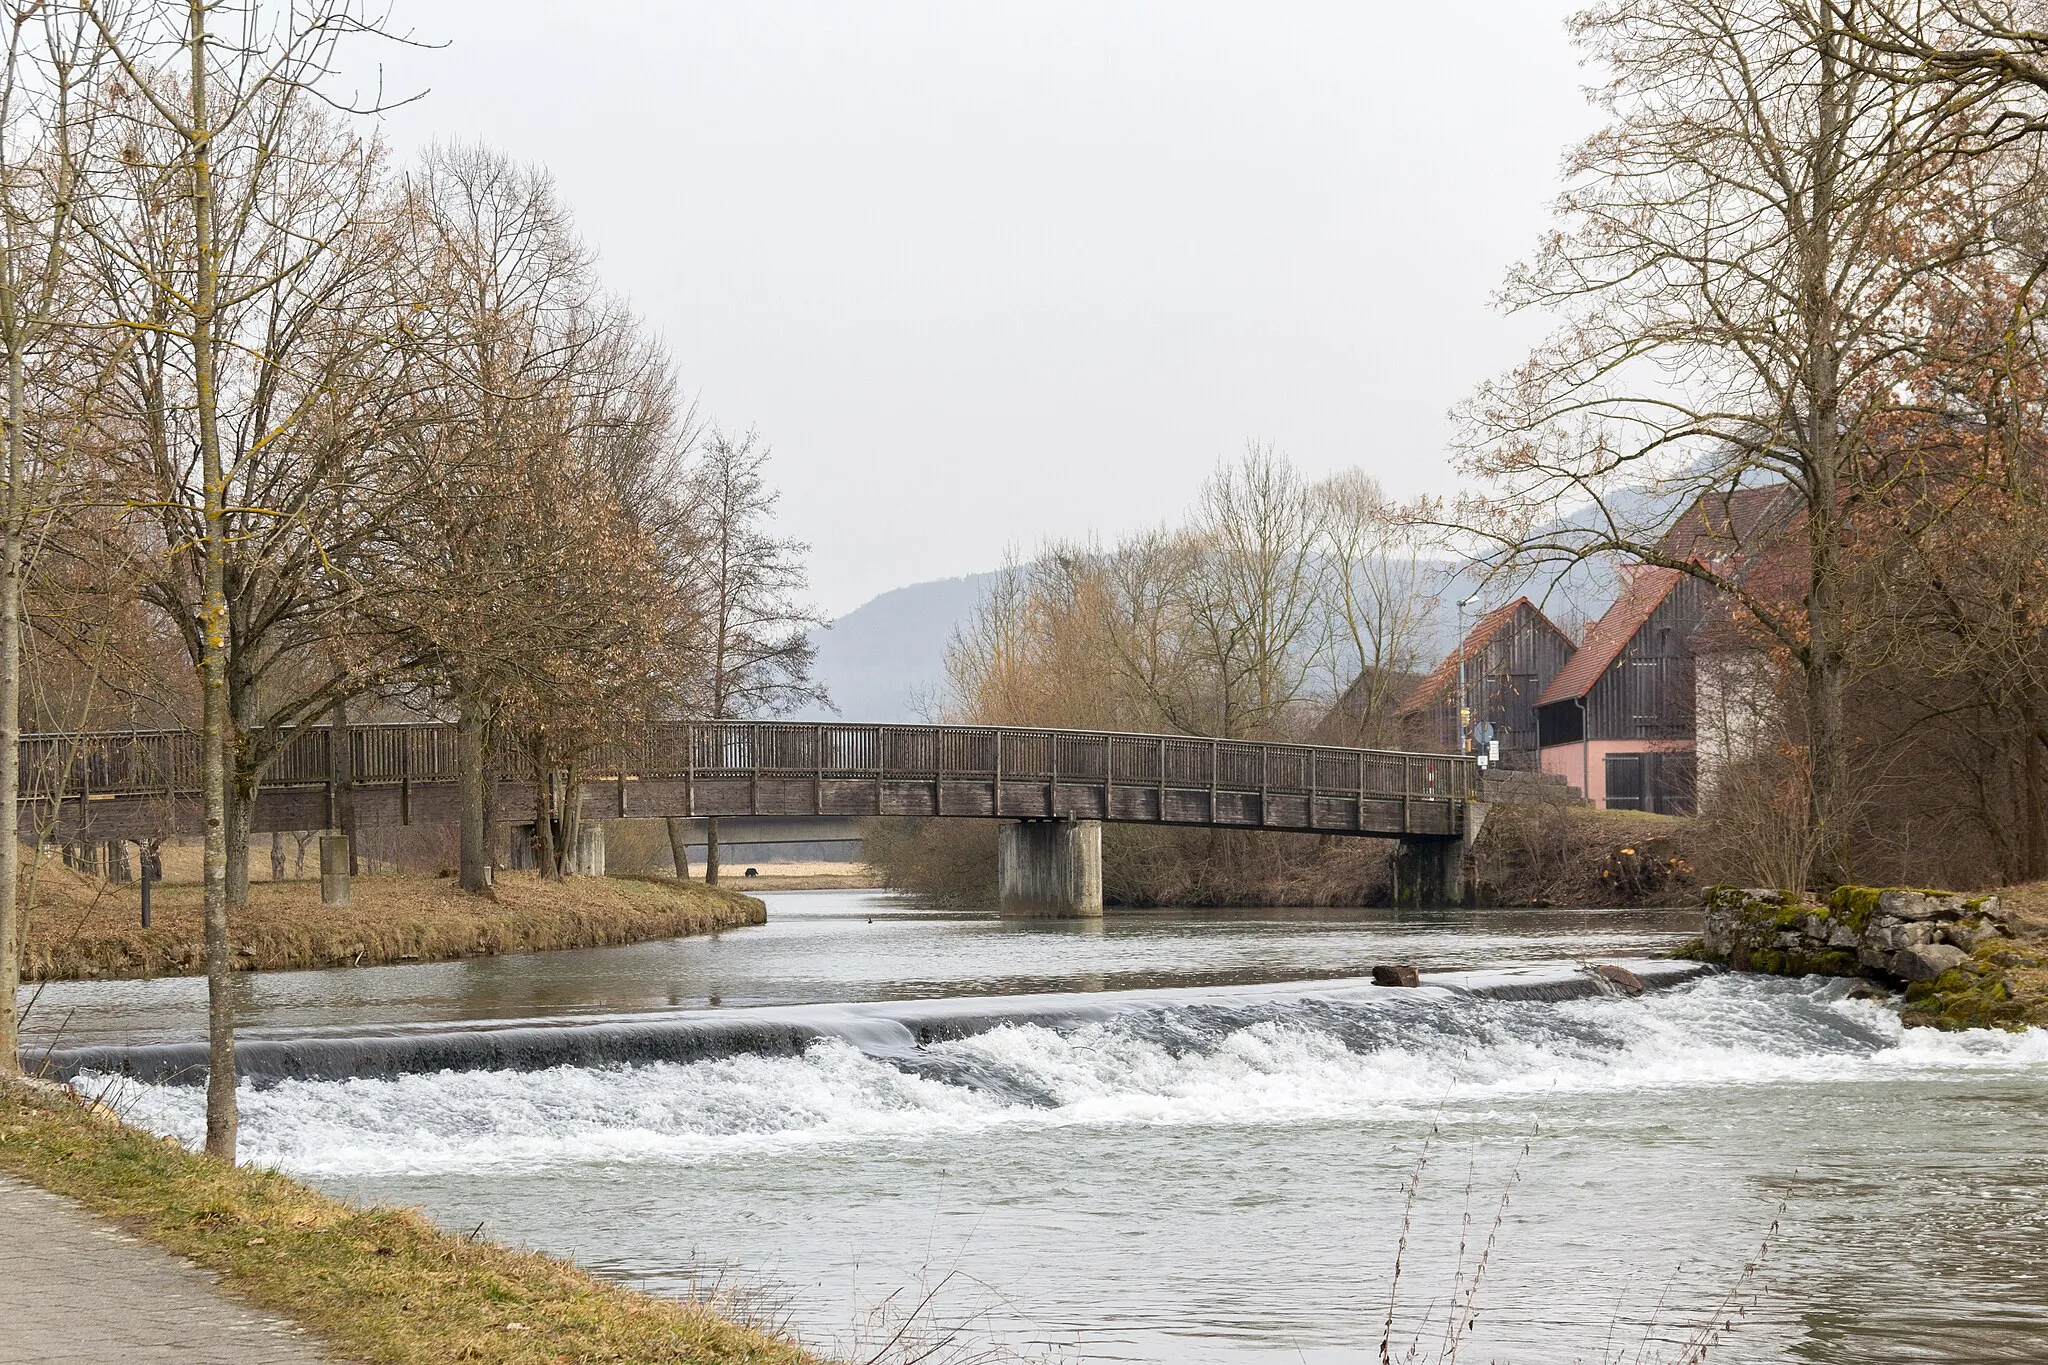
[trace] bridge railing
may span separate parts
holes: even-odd
[[[1476,790],[1476,766],[1460,756],[1186,737],[1004,727],[863,725],[832,722],[693,722],[659,726],[592,772],[592,776],[663,777],[737,777],[758,773],[784,776],[942,778],[1152,785],[1282,793],[1466,799]]]
[[[585,757],[580,774],[588,780],[682,780],[751,777],[1062,783],[1338,797],[1463,801],[1476,794],[1477,768],[1465,757],[1252,741],[1054,729],[775,721],[659,722]],[[186,730],[24,735],[20,774],[24,799],[190,796],[198,793],[201,768],[197,736]],[[429,722],[350,726],[348,778],[357,787],[454,781],[455,726]],[[289,740],[263,776],[266,790],[325,786],[335,777],[334,733],[326,726],[311,726]],[[494,776],[507,781],[533,780],[524,755],[502,748],[493,760]]]

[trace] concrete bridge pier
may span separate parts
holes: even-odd
[[[1437,908],[1473,905],[1475,888],[1468,876],[1468,855],[1478,839],[1490,810],[1490,802],[1471,802],[1466,805],[1463,835],[1446,838],[1413,838],[1400,840],[1393,859],[1393,901],[1396,906],[1411,908]]]
[[[1001,914],[1006,917],[1067,918],[1099,918],[1103,913],[1100,822],[1059,819],[1037,819],[1004,824],[999,832],[998,873]]]
[[[1405,908],[1439,908],[1464,905],[1466,900],[1464,882],[1465,846],[1463,840],[1456,838],[1401,840],[1393,857],[1393,904]]]

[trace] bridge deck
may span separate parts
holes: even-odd
[[[1466,801],[1476,794],[1476,767],[1468,757],[1172,736],[971,726],[850,724],[831,722],[675,722],[656,724],[589,757],[579,773],[588,816],[889,816],[1078,819],[1392,837],[1452,837],[1463,833]],[[196,829],[199,749],[190,731],[26,736],[21,771],[24,810],[68,837],[115,838]],[[345,770],[358,824],[453,821],[456,748],[452,725],[420,723],[350,727],[348,762],[338,765],[334,733],[311,726],[289,744],[266,773],[255,819],[258,830],[329,826],[338,772]],[[536,775],[522,755],[505,752],[492,760],[499,819],[531,809]]]

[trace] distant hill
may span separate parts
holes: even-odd
[[[944,654],[955,629],[968,618],[998,574],[989,572],[916,584],[885,592],[812,635],[817,651],[815,675],[825,686],[840,717],[850,721],[891,723],[923,720],[921,705],[939,697],[945,685]],[[797,713],[798,718],[828,719],[832,714],[818,706]]]

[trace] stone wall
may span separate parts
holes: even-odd
[[[1934,979],[1968,961],[1985,943],[2011,935],[1997,896],[1977,897],[1901,889],[1841,888],[1819,904],[1788,892],[1715,886],[1706,893],[1705,957],[1742,969],[1794,975],[1813,973],[1868,977],[1902,983]]]
[[[2036,1000],[2031,977],[2042,964],[2037,945],[2016,940],[2014,923],[1997,897],[1895,888],[1842,887],[1820,901],[1783,891],[1717,887],[1707,891],[1704,935],[1688,955],[1745,971],[1794,976],[1817,974],[1865,978],[1890,988],[1905,987],[1904,1022],[1942,1027],[2015,1026],[2041,1022],[2043,1001]]]

